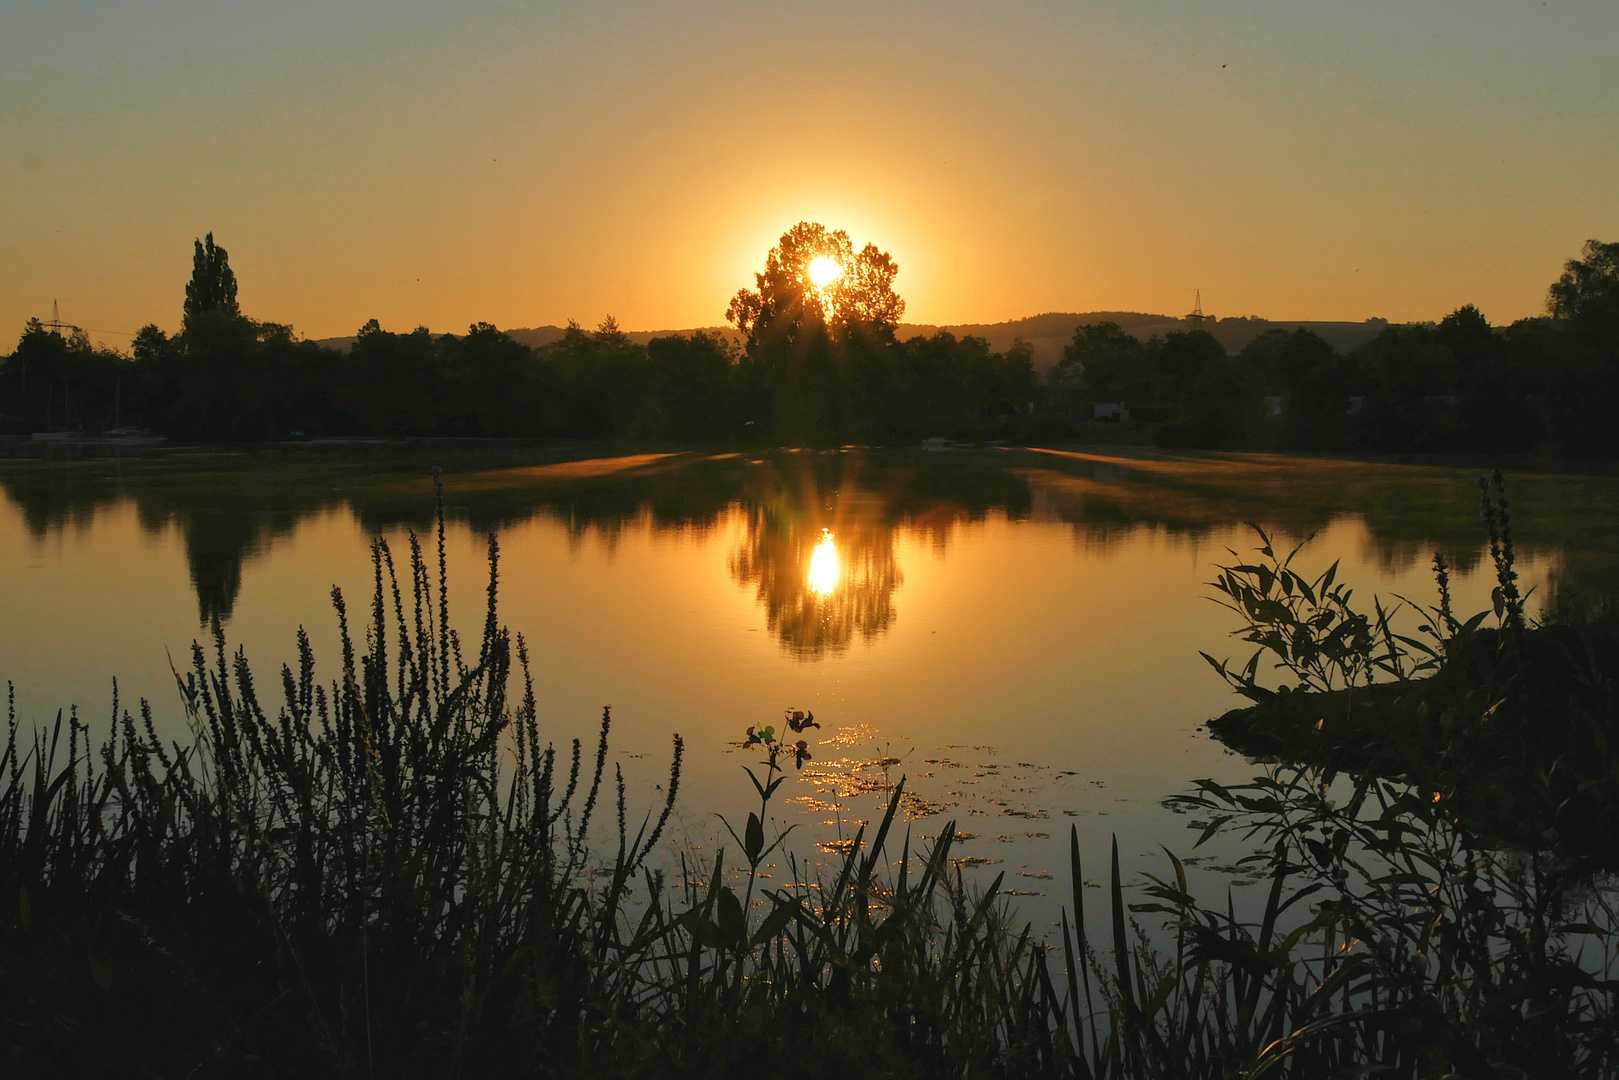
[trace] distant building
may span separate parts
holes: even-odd
[[[1266,410],[1266,414],[1271,417],[1278,417],[1282,415],[1284,410],[1284,398],[1280,395],[1269,395],[1264,398]]]
[[[1120,402],[1102,402],[1091,405],[1092,420],[1126,423],[1130,420],[1129,410]]]

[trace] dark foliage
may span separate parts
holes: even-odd
[[[1161,420],[1157,438],[1164,445],[1249,449],[1517,453],[1547,451],[1575,458],[1612,460],[1619,452],[1619,428],[1604,421],[1619,405],[1619,245],[1591,241],[1549,292],[1549,318],[1524,319],[1507,327],[1491,327],[1479,309],[1465,305],[1436,324],[1392,326],[1344,356],[1310,331],[1271,330],[1257,337],[1232,359],[1211,335],[1198,331],[1140,342],[1112,324],[1079,327],[1049,381],[1047,407],[1119,402],[1139,416]]]
[[[1591,241],[1549,292],[1548,316],[1493,328],[1476,308],[1465,305],[1436,324],[1391,326],[1345,356],[1307,330],[1262,333],[1235,357],[1203,329],[1140,342],[1112,323],[1078,327],[1063,357],[1043,380],[1022,341],[999,353],[977,338],[895,336],[903,304],[893,287],[898,266],[874,246],[855,252],[844,234],[804,223],[784,235],[752,290],[740,291],[729,312],[745,342],[703,332],[633,343],[610,317],[592,332],[571,323],[559,341],[535,349],[483,322],[462,335],[388,332],[370,320],[346,354],[296,339],[289,327],[243,317],[225,250],[199,240],[179,336],[143,327],[128,358],[31,322],[0,374],[0,412],[13,430],[98,430],[132,422],[185,441],[266,440],[290,436],[446,436],[831,445],[912,443],[926,437],[1050,442],[1083,436],[1100,403],[1109,417],[1127,409],[1145,440],[1183,447],[1400,452],[1550,453],[1606,461],[1619,454],[1619,330],[1619,245]],[[824,287],[812,284],[809,267],[816,259],[838,261],[842,275]]]

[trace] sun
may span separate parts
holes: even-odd
[[[835,260],[822,256],[812,260],[808,267],[808,274],[815,287],[823,289],[843,274],[843,270]]]
[[[809,581],[811,592],[824,597],[836,589],[841,575],[839,560],[832,532],[823,529],[821,540],[813,550],[809,570]]]

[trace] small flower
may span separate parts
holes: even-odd
[[[791,730],[796,733],[804,731],[807,727],[814,727],[819,728],[820,726],[814,719],[812,711],[808,713],[798,710],[788,710],[787,723]]]
[[[758,744],[763,741],[756,733],[754,726],[748,726],[746,733],[746,738],[743,744],[743,748],[745,749]]]
[[[795,764],[795,768],[801,769],[804,761],[810,760],[812,756],[805,740],[798,740],[794,746]]]

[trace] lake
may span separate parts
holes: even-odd
[[[108,722],[114,676],[125,704],[149,698],[164,736],[188,739],[170,664],[183,668],[213,618],[248,655],[267,698],[304,625],[327,680],[338,674],[333,585],[363,613],[372,592],[371,538],[384,537],[402,563],[411,531],[429,538],[435,514],[431,467],[443,465],[452,623],[473,640],[482,621],[488,533],[500,537],[500,619],[528,643],[542,715],[557,741],[593,738],[604,705],[613,707],[612,750],[640,807],[658,797],[674,731],[687,743],[676,843],[710,853],[722,833],[714,814],[746,815],[752,792],[739,767],[758,758],[736,746],[749,724],[780,723],[784,708],[814,710],[813,759],[783,787],[779,821],[803,827],[788,843],[808,856],[850,834],[903,775],[912,837],[930,839],[955,818],[963,867],[982,880],[1000,872],[1030,918],[1048,923],[1066,892],[1068,826],[1097,861],[1113,834],[1137,869],[1156,869],[1159,843],[1187,853],[1196,835],[1161,803],[1199,777],[1241,781],[1256,771],[1200,730],[1205,720],[1239,703],[1198,654],[1247,658],[1232,614],[1209,600],[1216,565],[1254,547],[1253,522],[1292,543],[1313,535],[1298,564],[1316,571],[1337,560],[1369,610],[1371,593],[1432,601],[1431,553],[1443,549],[1453,566],[1458,610],[1486,608],[1494,578],[1477,513],[1476,466],[1102,449],[590,454],[574,449],[428,442],[296,444],[239,451],[167,448],[117,457],[58,456],[0,461],[0,556],[10,617],[0,623],[0,676],[12,680],[22,724],[46,724],[71,704],[98,730]],[[1558,595],[1619,593],[1619,478],[1578,472],[1525,472],[1508,476],[1522,576],[1538,604]],[[1236,848],[1216,846],[1200,865],[1220,883],[1246,884]]]

